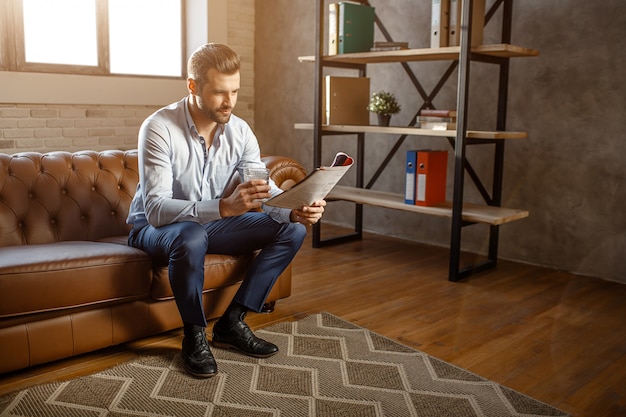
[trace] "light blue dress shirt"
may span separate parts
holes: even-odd
[[[265,166],[261,160],[258,141],[248,124],[242,119],[232,114],[228,124],[220,125],[207,152],[205,139],[199,135],[188,109],[188,96],[180,101],[159,110],[147,118],[140,128],[138,141],[139,181],[135,195],[131,203],[127,222],[138,228],[148,223],[155,227],[177,222],[190,221],[204,224],[221,218],[219,212],[219,201],[230,183],[244,166]],[[281,223],[289,222],[291,210],[262,206],[273,219]],[[270,193],[273,197],[283,191],[270,179]]]

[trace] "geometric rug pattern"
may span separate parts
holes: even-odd
[[[562,411],[491,381],[326,313],[319,313],[294,322],[282,322],[255,332],[261,337],[276,343],[281,350],[277,355],[264,359],[251,358],[230,350],[212,348],[218,364],[219,373],[211,379],[195,379],[182,370],[178,350],[142,357],[89,376],[31,387],[0,398],[0,416],[53,417],[120,417],[143,416],[218,417],[292,417],[303,416],[334,417],[417,416],[444,417],[567,416]]]

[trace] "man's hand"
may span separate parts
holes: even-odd
[[[306,206],[299,210],[292,210],[290,217],[292,222],[296,222],[309,226],[314,224],[318,222],[321,218],[324,212],[324,208],[326,205],[326,200],[321,200],[316,202],[315,202],[310,206]]]
[[[228,217],[241,215],[251,210],[259,209],[262,205],[262,200],[270,198],[270,186],[263,180],[251,180],[249,182],[237,185],[234,191],[229,195],[220,200],[220,213],[221,217]]]

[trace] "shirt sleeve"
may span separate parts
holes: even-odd
[[[275,207],[271,206],[263,205],[263,210],[272,218],[279,223],[287,223],[291,222],[290,216],[292,210],[283,208]],[[274,193],[274,189],[270,190],[272,197],[281,193],[283,191],[274,184],[275,189],[279,191]],[[271,180],[270,183],[274,183]]]

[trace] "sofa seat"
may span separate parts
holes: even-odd
[[[202,292],[206,293],[217,288],[222,288],[231,286],[240,282],[245,276],[246,271],[255,254],[237,255],[228,255],[212,254],[206,256],[204,264],[205,272],[205,279]],[[156,300],[168,300],[174,298],[169,279],[169,275],[167,266],[153,265],[151,284],[149,292],[150,298]],[[127,235],[101,239],[97,242],[117,244],[127,247]]]
[[[235,256],[214,254],[209,257],[205,257],[205,279],[203,287],[203,292],[231,286],[243,280],[248,266],[253,259],[253,255],[247,255]],[[169,281],[168,268],[164,267],[155,267],[153,273],[153,279],[150,297],[156,300],[165,300],[174,298]]]
[[[24,315],[104,303],[128,301],[148,297],[151,286],[151,261],[145,252],[125,245],[110,243],[83,241],[68,241],[45,244],[4,247],[0,259],[0,291],[3,295],[0,307],[0,318]]]

